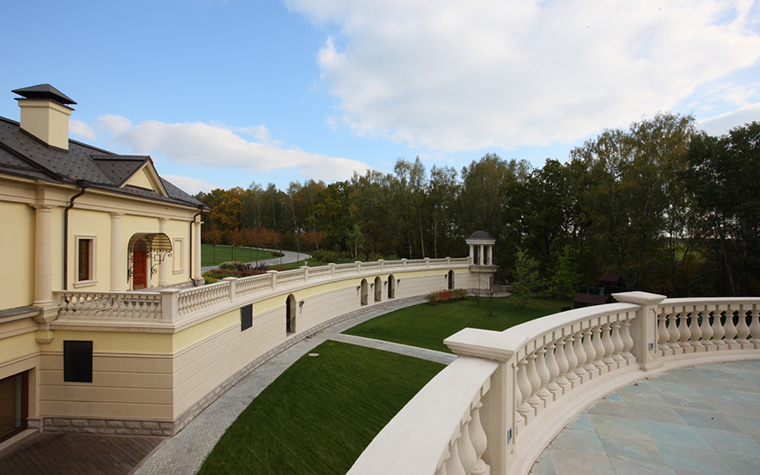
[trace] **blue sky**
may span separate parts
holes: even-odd
[[[700,126],[713,135],[760,118],[760,6],[756,0],[627,1],[547,0],[282,0],[29,1],[4,3],[0,17],[0,36],[7,49],[0,85],[0,115],[18,121],[19,114],[12,89],[48,82],[78,102],[70,122],[71,137],[123,154],[151,154],[160,173],[189,192],[273,182],[279,187],[311,178],[334,182],[370,168],[390,173],[397,158],[421,158],[428,169],[434,164],[461,168],[489,152],[541,166],[546,158],[566,160],[571,149],[607,128],[624,127],[662,111],[694,115]]]

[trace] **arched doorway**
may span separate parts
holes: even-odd
[[[132,250],[132,290],[138,290],[148,288],[149,277],[148,270],[150,267],[148,263],[149,254],[147,241],[143,239],[137,239],[134,243]]]
[[[360,302],[362,306],[364,306],[368,305],[368,283],[366,279],[362,279],[360,287],[361,297],[361,298]]]
[[[448,271],[448,289],[452,291],[455,287],[455,276],[453,270]]]
[[[286,300],[286,334],[288,335],[292,334],[296,332],[296,300],[293,294],[289,294]]]
[[[374,283],[374,301],[379,303],[382,299],[382,281],[379,276],[375,278]]]
[[[395,289],[396,281],[394,276],[393,275],[389,275],[387,282],[387,286],[388,298],[391,299],[395,298]]]

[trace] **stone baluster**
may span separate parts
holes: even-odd
[[[702,321],[700,326],[701,338],[701,343],[707,352],[716,349],[715,344],[713,340],[713,329],[711,325],[710,319],[710,315],[707,311],[703,311],[699,313]]]
[[[711,312],[713,319],[713,341],[716,346],[718,350],[726,349],[726,342],[722,339],[725,335],[725,330],[723,324],[721,320],[722,314],[717,310]]]
[[[547,365],[546,356],[547,351],[545,347],[541,345],[536,352],[536,371],[540,379],[540,387],[536,393],[542,401],[541,407],[545,408],[550,400],[552,399],[552,395],[547,386],[550,381],[550,372]]]
[[[465,474],[470,475],[474,469],[478,458],[470,436],[469,424],[471,419],[469,414],[460,428],[461,436],[458,442],[458,446],[460,462],[462,464],[462,468]]]
[[[695,351],[704,351],[705,347],[700,340],[702,336],[702,332],[700,327],[698,323],[699,317],[698,312],[694,311],[689,312],[690,322],[689,329],[691,337],[690,342]]]
[[[476,454],[476,464],[471,473],[473,475],[486,475],[490,474],[490,468],[481,457],[487,448],[487,437],[481,422],[479,411],[482,406],[482,402],[480,400],[473,406],[471,415],[472,419],[469,425],[470,431],[470,438]]]
[[[461,433],[450,443],[449,450],[449,456],[445,463],[445,473],[448,475],[469,475],[464,470],[460,459],[459,450],[459,441],[461,437]]]
[[[531,395],[527,399],[528,404],[530,405],[532,409],[531,413],[534,417],[538,412],[538,407],[542,404],[542,400],[537,393],[541,386],[541,380],[536,368],[536,362],[537,355],[535,351],[527,355],[528,363],[526,371],[531,387]]]
[[[736,326],[737,334],[737,338],[736,342],[740,344],[742,349],[752,347],[748,339],[750,332],[749,327],[747,323],[747,310],[741,305],[738,311],[738,325]]]
[[[739,347],[736,342],[735,339],[738,333],[737,329],[734,322],[734,311],[729,306],[729,309],[725,311],[725,322],[724,326],[725,332],[725,339],[727,344],[729,345],[730,349],[735,349]]]
[[[616,362],[616,367],[620,368],[625,365],[625,359],[622,354],[621,355],[624,345],[620,332],[621,323],[620,318],[620,314],[615,317],[617,318],[612,324],[612,338],[611,338],[614,348],[611,358]]]
[[[516,378],[517,382],[516,401],[516,410],[522,417],[523,424],[527,424],[529,416],[532,411],[531,407],[527,400],[531,396],[532,390],[530,381],[527,375],[527,366],[528,362],[526,357],[519,361],[518,365]]]
[[[602,340],[602,325],[600,320],[592,329],[593,337],[592,343],[595,351],[595,358],[593,363],[600,375],[605,374],[609,368],[603,360],[605,353],[605,349]]]
[[[556,346],[555,341],[550,341],[546,348],[545,362],[549,373],[549,378],[545,388],[552,394],[551,400],[556,402],[558,395],[562,390],[557,381],[560,374],[560,368],[555,354]]]
[[[584,367],[586,360],[586,353],[583,347],[583,340],[582,331],[580,330],[573,334],[574,340],[574,351],[577,361],[576,366],[574,370],[579,379],[578,383],[581,384],[591,378],[589,374]]]
[[[678,342],[679,346],[683,351],[685,353],[693,352],[694,349],[690,342],[691,338],[691,332],[688,325],[688,311],[683,310],[680,314],[678,329],[679,333],[679,340]]]
[[[663,314],[658,315],[658,349],[666,354],[669,353],[669,348],[668,343],[670,336],[666,323],[667,321],[667,315]]]
[[[626,316],[621,325],[621,335],[623,342],[623,348],[621,354],[629,364],[635,361],[635,356],[631,353],[631,349],[634,344],[630,331],[631,322],[627,313]]]
[[[749,327],[751,337],[750,341],[754,346],[755,349],[760,349],[760,316],[758,313],[757,306],[753,306],[751,313],[752,322]]]
[[[560,388],[563,395],[568,392],[571,386],[571,384],[566,375],[567,375],[569,368],[569,363],[566,356],[566,351],[565,347],[566,343],[566,337],[562,337],[556,341],[555,359],[558,367],[558,375],[556,381]]]
[[[611,357],[615,350],[612,340],[611,330],[612,326],[611,322],[608,321],[601,326],[602,330],[602,345],[604,349],[604,353],[602,359],[609,371],[618,368],[615,360]]]
[[[592,342],[592,338],[593,330],[589,324],[583,332],[583,344],[582,346],[586,356],[586,361],[583,368],[589,373],[589,378],[591,379],[598,375],[598,368],[594,365],[594,361],[596,358],[596,351]]]
[[[674,354],[679,354],[681,349],[679,342],[680,338],[680,333],[677,326],[678,320],[678,316],[675,312],[668,316],[668,324],[669,336],[668,345],[673,355]]]
[[[578,375],[575,371],[578,366],[578,360],[573,345],[574,337],[571,330],[573,329],[569,328],[570,333],[565,338],[565,357],[568,363],[568,369],[564,377],[570,382],[570,390],[582,382],[579,379]]]

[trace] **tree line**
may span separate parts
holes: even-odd
[[[513,282],[527,264],[538,271],[538,285],[563,298],[573,294],[579,285],[593,285],[602,273],[620,274],[630,287],[675,296],[702,295],[748,295],[758,293],[760,236],[760,122],[739,127],[718,138],[698,130],[692,116],[658,114],[654,118],[633,123],[628,129],[609,129],[572,150],[566,163],[551,158],[539,169],[522,160],[506,160],[490,153],[460,169],[433,166],[428,171],[421,160],[397,160],[392,174],[373,170],[330,185],[319,181],[293,182],[283,191],[271,183],[265,188],[255,183],[247,189],[216,190],[196,196],[212,209],[204,227],[204,242],[283,247],[357,259],[455,257],[468,255],[465,240],[475,230],[485,230],[498,240],[493,253],[504,280]]]

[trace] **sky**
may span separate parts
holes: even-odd
[[[0,115],[18,121],[20,112],[11,90],[48,82],[77,102],[70,120],[70,137],[117,153],[151,155],[159,173],[188,192],[272,183],[284,190],[291,181],[322,180],[329,183],[372,169],[391,174],[397,159],[421,159],[426,168],[450,166],[458,170],[488,153],[542,167],[547,157],[566,162],[572,149],[608,129],[623,128],[663,111],[694,116],[699,127],[714,136],[760,118],[760,0],[465,0],[239,0],[19,1],[3,0],[0,6],[0,37],[7,50],[0,72]]]

